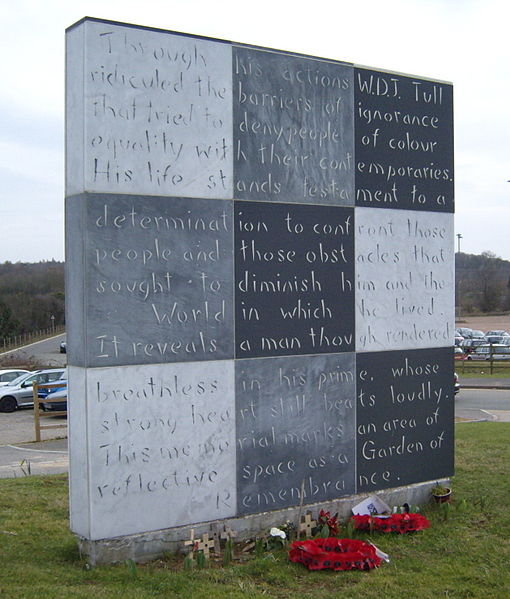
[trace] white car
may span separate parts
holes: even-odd
[[[2,387],[10,384],[19,377],[24,374],[28,374],[31,372],[23,369],[7,369],[5,370],[0,370],[0,387]]]

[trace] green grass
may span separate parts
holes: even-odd
[[[510,378],[510,363],[499,361],[493,361],[492,369],[490,362],[484,361],[470,361],[464,360],[462,361],[456,360],[454,366],[455,370],[459,376],[478,378]]]
[[[288,563],[286,551],[276,551],[223,568],[220,561],[208,569],[189,571],[182,569],[182,556],[171,555],[147,565],[124,564],[89,568],[85,560],[80,558],[74,538],[68,530],[67,513],[67,477],[60,475],[0,480],[0,599],[76,598],[121,599],[161,598],[204,599],[228,598],[329,599],[410,599],[465,598],[508,599],[510,594],[510,520],[507,504],[510,496],[510,423],[457,424],[457,470],[453,483],[454,501],[449,509],[428,505],[424,512],[431,522],[431,529],[412,535],[394,536],[378,534],[372,535],[373,542],[392,557],[390,563],[370,572],[309,572],[301,565]]]

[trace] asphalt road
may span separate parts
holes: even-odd
[[[12,356],[19,359],[20,363],[32,356],[40,363],[48,367],[61,367],[67,365],[67,355],[60,353],[60,344],[66,337],[65,333],[54,337],[33,343],[12,351],[1,353],[0,357]]]
[[[456,408],[462,408],[504,411],[510,411],[510,389],[499,389],[495,390],[481,389],[461,389],[456,402]]]

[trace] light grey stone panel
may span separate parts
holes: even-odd
[[[68,366],[68,431],[69,439],[68,443],[69,457],[69,492],[71,509],[70,514],[70,526],[72,531],[86,538],[90,538],[90,516],[89,503],[88,464],[89,457],[87,449],[88,443],[88,433],[86,403],[86,383],[87,369],[78,367]]]
[[[454,272],[453,215],[402,210],[383,211],[376,208],[355,208],[356,278],[356,351],[375,351],[443,347],[453,344],[454,330]]]
[[[81,497],[72,493],[71,522],[80,522],[79,510],[90,510],[90,524],[87,538],[94,540],[127,535],[234,516],[236,507],[235,472],[234,371],[233,361],[167,365],[128,366],[114,368],[88,369],[86,375],[86,396],[77,391],[79,404],[86,403],[86,440],[81,449],[87,456],[88,468],[73,452],[70,466],[73,480],[80,476],[88,477],[88,489]],[[77,388],[70,386],[71,405]],[[81,414],[83,405],[71,408]],[[73,531],[82,534],[78,527]]]
[[[68,195],[88,191],[193,197],[232,198],[232,96],[231,46],[226,43],[215,42],[158,31],[104,22],[85,21],[68,32],[67,68],[68,128]]]

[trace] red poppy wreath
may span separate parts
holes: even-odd
[[[356,530],[368,531],[395,532],[402,534],[422,530],[429,527],[430,523],[425,517],[420,514],[414,513],[406,513],[404,514],[392,514],[391,516],[383,518],[375,516],[365,515],[356,515],[352,517]]]
[[[381,560],[376,554],[376,550],[374,546],[359,540],[347,539],[339,539],[330,537],[317,539],[293,542],[289,554],[290,560],[304,565],[310,570],[332,569],[336,571],[357,569],[362,570],[369,570],[379,565]]]

